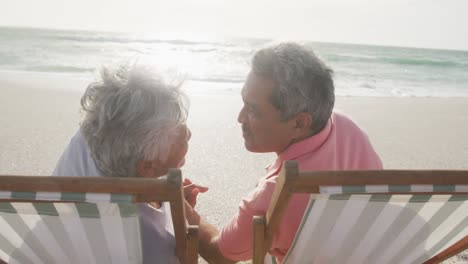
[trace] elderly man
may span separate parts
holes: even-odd
[[[277,160],[266,169],[266,175],[260,179],[255,189],[241,201],[238,212],[220,231],[200,217],[192,207],[187,207],[187,216],[189,223],[200,225],[200,254],[211,263],[226,263],[251,259],[253,230],[252,223],[253,216],[265,214],[275,187],[277,176],[284,160],[297,160],[301,170],[382,169],[381,161],[371,145],[366,134],[349,118],[333,111],[335,96],[331,70],[307,48],[294,43],[285,43],[260,50],[253,57],[251,70],[242,90],[244,105],[239,114],[238,120],[241,125],[246,149],[252,152],[276,152]],[[303,215],[310,195],[298,194],[293,196],[279,230],[268,252],[281,262],[290,247]]]
[[[81,100],[84,116],[79,130],[72,139],[56,165],[53,175],[68,176],[105,176],[128,177],[149,177],[156,178],[166,174],[169,168],[181,167],[184,163],[191,134],[185,123],[187,116],[187,106],[185,96],[178,87],[164,83],[157,75],[146,68],[129,65],[125,65],[114,69],[103,68],[101,75],[102,80],[91,84],[87,89]],[[171,215],[163,203],[140,204],[140,220],[142,231],[144,263],[178,263],[175,253],[175,241],[170,220],[166,217]],[[190,203],[194,206],[197,193],[206,191],[206,188],[192,188],[193,194]]]

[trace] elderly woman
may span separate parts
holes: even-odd
[[[188,142],[191,136],[190,130],[185,125],[187,114],[187,99],[177,86],[166,84],[156,75],[144,68],[126,65],[113,70],[105,67],[101,73],[101,81],[90,84],[81,100],[82,109],[84,114],[79,130],[71,140],[57,164],[53,174],[59,176],[105,176],[128,177],[159,177],[166,174],[169,168],[180,167],[184,164],[184,158],[188,149]],[[165,263],[177,263],[176,257],[174,253],[175,244],[170,220],[166,218],[170,214],[163,204],[140,204],[143,246],[143,255],[145,262],[163,261]],[[204,188],[194,189],[195,197],[199,191],[204,192]]]

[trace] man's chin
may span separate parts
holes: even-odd
[[[251,143],[246,140],[244,140],[244,145],[247,150],[251,152],[255,152],[255,148],[253,147]]]
[[[257,153],[264,153],[268,151],[265,151],[260,147],[256,144],[254,142],[251,137],[247,136],[244,136],[244,145],[246,149],[250,152]]]
[[[246,149],[250,152],[257,153],[259,153],[264,152],[262,151],[256,146],[247,141],[244,141],[244,145]]]

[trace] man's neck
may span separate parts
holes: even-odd
[[[286,151],[288,148],[297,143],[307,139],[319,133],[317,132],[315,133],[311,131],[310,132],[301,137],[294,139],[292,139],[290,143],[281,151],[279,152],[275,152],[278,157],[281,153],[282,153]]]

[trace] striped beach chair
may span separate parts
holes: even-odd
[[[176,243],[176,253],[181,263],[198,263],[198,230],[196,226],[187,226],[184,215],[182,178],[180,170],[171,169],[167,177],[157,179],[135,178],[95,177],[4,176],[0,176],[0,258],[7,263],[125,263],[142,263],[142,249],[138,207],[138,203],[161,201],[168,201],[170,205]]]
[[[258,216],[254,218],[254,263],[274,263],[278,261],[266,254],[292,193],[311,193],[311,197],[292,245],[282,263],[380,263],[438,263],[468,248],[468,171],[422,171],[400,170],[364,171],[333,171],[299,172],[296,161],[286,161],[279,176],[266,216]]]

